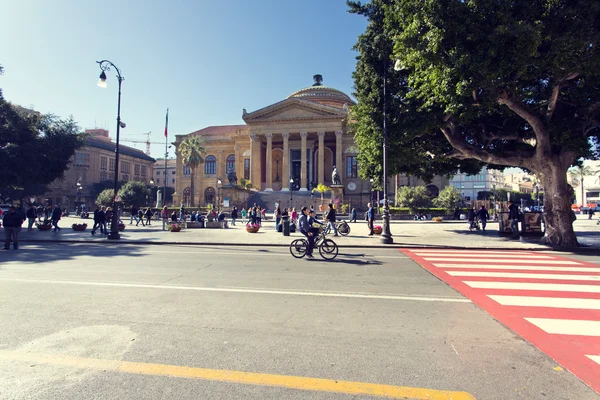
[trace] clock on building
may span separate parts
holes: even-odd
[[[348,183],[347,187],[349,191],[354,191],[356,188],[357,187],[355,182],[352,182]]]

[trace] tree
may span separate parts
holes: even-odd
[[[100,206],[109,207],[113,206],[114,196],[114,190],[112,189],[104,189],[98,196],[95,203]]]
[[[321,201],[321,205],[323,205],[324,201],[324,194],[332,189],[329,188],[329,187],[321,183],[320,183],[312,190],[313,194],[315,192],[320,193]]]
[[[594,170],[589,166],[580,165],[570,168],[568,172],[571,178],[572,178],[572,182],[577,182],[577,185],[579,185],[581,192],[581,206],[586,206],[585,202],[584,189],[584,176],[592,176],[596,175],[600,171]]]
[[[118,197],[125,207],[128,207],[146,205],[149,198],[150,198],[151,194],[150,188],[143,182],[135,181],[128,181],[122,186],[118,192]]]
[[[477,200],[490,200],[490,198],[492,198],[494,194],[492,191],[478,191],[477,194]]]
[[[456,207],[460,205],[462,201],[462,197],[460,191],[456,188],[452,186],[447,186],[440,192],[437,198],[433,200],[434,205],[438,207],[446,209],[450,213],[454,211]]]
[[[90,197],[95,198],[103,191],[106,189],[113,189],[114,187],[114,181],[109,179],[109,180],[102,181],[98,182],[92,184],[89,190],[90,196]],[[123,186],[126,182],[124,181],[119,181],[117,187],[119,188]]]
[[[431,203],[431,198],[427,189],[425,186],[421,186],[411,187],[404,186],[398,191],[397,200],[401,207],[408,207],[411,213],[415,213],[419,211],[419,209],[430,207]]]
[[[189,167],[191,171],[191,180],[190,189],[191,197],[190,206],[195,207],[195,173],[198,166],[204,162],[204,157],[206,153],[204,147],[202,146],[203,142],[201,138],[196,136],[194,137],[188,137],[182,141],[178,149],[180,155],[182,159],[183,165]]]
[[[452,149],[446,152],[441,145],[434,145],[433,159],[450,157],[459,160],[473,159],[493,167],[516,166],[535,173],[540,179],[547,194],[545,204],[546,242],[554,245],[578,246],[573,229],[566,176],[568,168],[581,158],[597,157],[600,134],[600,63],[598,44],[600,37],[600,3],[593,0],[517,0],[513,1],[461,0],[372,0],[367,6],[349,2],[351,9],[360,5],[362,13],[368,17],[371,25],[378,25],[387,38],[393,38],[394,51],[386,54],[395,64],[401,89],[393,92],[403,110],[411,109],[414,114],[401,119],[403,135],[410,139],[426,137],[429,143],[447,142]],[[357,66],[358,80],[366,78]],[[375,41],[370,47],[381,45]]]

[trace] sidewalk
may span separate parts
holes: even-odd
[[[365,221],[350,224],[351,231],[348,237],[334,237],[335,242],[341,247],[409,247],[422,246],[477,249],[518,249],[547,250],[551,248],[539,244],[539,238],[530,237],[514,240],[497,234],[498,225],[494,222],[488,223],[486,232],[469,232],[466,221],[447,221],[440,223],[429,221],[392,221],[391,226],[394,245],[382,245],[380,235],[368,236],[368,230]],[[178,244],[252,246],[287,246],[294,239],[303,236],[299,233],[292,233],[288,238],[274,230],[274,222],[270,220],[264,223],[262,229],[257,233],[251,234],[246,232],[244,224],[240,223],[227,229],[188,229],[175,233],[162,230],[162,222],[158,221],[147,227],[131,225],[125,219],[126,228],[121,234],[121,243],[142,244]],[[85,220],[88,226],[85,232],[76,232],[71,229],[71,224],[83,222],[78,218],[68,217],[62,219],[59,224],[63,228],[61,232],[41,231],[35,229],[31,232],[27,232],[26,227],[21,233],[21,241],[26,242],[37,242],[41,241],[95,243],[112,243],[105,236],[98,233],[94,236],[90,233],[93,224],[91,220]],[[581,245],[587,248],[600,250],[600,228],[594,220],[580,219],[575,222],[575,228]]]

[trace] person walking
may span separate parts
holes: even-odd
[[[369,231],[369,236],[373,236],[374,234],[374,223],[375,211],[371,203],[367,203],[368,209],[366,215]]]
[[[350,217],[350,221],[348,222],[354,222],[354,224],[357,220],[357,213],[355,208],[353,207],[351,211]]]
[[[299,223],[298,222],[298,214],[295,208],[292,208],[291,214],[292,222],[295,224]]]
[[[8,210],[3,216],[3,220],[2,223],[4,227],[5,233],[5,239],[4,250],[9,250],[11,241],[12,241],[14,250],[17,250],[19,246],[18,243],[19,235],[23,221],[20,215],[16,212],[16,208],[12,205]]]
[[[44,207],[41,205],[40,204],[37,208],[37,217],[39,222],[42,222],[42,217],[44,214]]]
[[[130,224],[131,226],[133,222],[135,219],[137,224],[138,221],[137,218],[138,211],[137,207],[133,206],[131,207]]]
[[[275,213],[275,227],[277,231],[279,224],[281,220],[282,213],[280,208],[279,205],[277,205]]]
[[[261,228],[262,226],[262,222],[263,214],[262,210],[260,206],[258,206],[256,210],[256,218],[257,222],[256,222]]]
[[[475,227],[475,219],[477,215],[474,208],[472,206],[467,213],[467,218],[469,225],[469,229],[474,229]]]
[[[52,212],[52,213],[51,217],[54,228],[53,232],[57,232],[61,230],[62,229],[58,226],[58,222],[60,221],[62,215],[62,211],[58,205],[57,204]]]
[[[152,209],[148,207],[145,212],[146,221],[146,225],[148,226],[151,225],[151,221],[153,214]]]
[[[515,239],[519,239],[519,231],[518,227],[519,217],[519,210],[517,205],[515,205],[513,201],[509,201],[508,204],[508,208],[510,224],[510,227],[512,231],[512,237]]]
[[[246,223],[247,212],[248,211],[244,208],[243,207],[241,211],[242,223]]]
[[[103,233],[102,230],[102,226],[100,220],[100,214],[101,208],[98,206],[97,206],[93,213],[93,217],[94,223],[91,233],[93,235],[95,235],[95,233],[98,227],[101,229],[101,233]]]
[[[326,215],[325,219],[327,223],[329,229],[333,230],[334,234],[334,236],[338,236],[337,228],[335,223],[336,221],[336,212],[334,208],[332,203],[329,203],[329,209]]]
[[[136,222],[136,226],[140,225],[138,224],[141,223],[142,223],[142,226],[145,226],[144,219],[144,212],[142,209],[138,209],[137,211]]]
[[[28,220],[28,231],[32,231],[33,229],[33,225],[35,222],[37,214],[35,208],[32,204],[28,210],[27,209],[26,216]]]
[[[236,225],[236,221],[238,218],[238,211],[236,207],[234,206],[231,213],[231,222],[232,226],[234,226]]]
[[[482,231],[486,232],[485,231],[486,225],[489,218],[489,214],[487,208],[486,210],[485,206],[481,206],[480,210],[478,212],[478,217],[481,222],[482,226]]]
[[[48,205],[44,210],[45,221],[46,220],[50,220],[50,217],[52,213],[52,209],[50,205]]]
[[[179,216],[182,222],[186,221],[185,220],[185,209],[183,203],[181,203],[180,209]]]

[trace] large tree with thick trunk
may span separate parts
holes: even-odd
[[[545,192],[546,243],[562,246],[577,246],[577,240],[572,227],[571,207],[567,177],[567,169],[583,158],[597,158],[600,130],[600,2],[595,0],[373,0],[367,4],[349,2],[352,11],[368,16],[371,24],[380,24],[386,37],[392,37],[394,47],[389,57],[394,63],[398,74],[404,78],[401,90],[395,92],[398,102],[412,111],[402,131],[406,137],[427,136],[436,149],[432,158],[473,159],[492,166],[515,166],[531,171],[539,177]],[[439,151],[439,142],[449,143],[453,150],[443,153]]]

